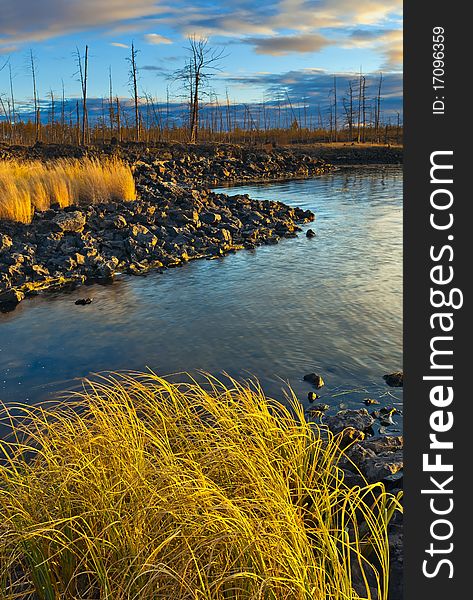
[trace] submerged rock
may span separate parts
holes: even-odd
[[[389,386],[394,387],[403,387],[403,373],[404,372],[401,371],[397,372],[392,372],[394,373],[384,375],[383,378]]]

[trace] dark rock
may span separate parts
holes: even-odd
[[[309,402],[313,402],[316,400],[320,398],[320,396],[316,393],[312,391],[308,392],[308,398]]]
[[[350,459],[355,463],[367,480],[371,483],[384,480],[386,478],[396,474],[403,469],[403,437],[387,437],[385,438],[378,438],[371,440],[365,440],[360,443],[353,446],[348,452]]]
[[[311,410],[314,411],[323,412],[327,411],[330,407],[328,404],[322,403],[318,403],[311,406]]]
[[[374,418],[369,414],[367,410],[363,408],[354,410],[352,409],[341,410],[335,415],[327,418],[325,421],[330,430],[336,433],[338,433],[349,427],[363,432],[367,432],[375,422]]]
[[[310,229],[308,229],[306,233],[306,237],[308,238],[312,238],[316,236],[316,234],[314,230]]]
[[[67,232],[78,232],[82,231],[85,225],[86,221],[86,217],[83,212],[77,211],[72,211],[70,212],[61,212],[56,215],[52,220],[62,231]]]
[[[394,373],[384,375],[383,378],[389,386],[394,387],[403,387],[403,372],[399,371],[401,372],[392,372]]]
[[[323,378],[319,375],[315,373],[310,373],[305,375],[304,375],[303,379],[316,387],[316,389],[319,389],[324,386],[324,382]]]
[[[25,295],[22,291],[13,288],[11,289],[0,293],[0,309],[4,310],[5,309],[7,310],[14,307],[18,304],[24,299]]]
[[[84,299],[79,299],[75,301],[75,305],[87,305],[92,303],[92,299],[90,298],[82,298]]]
[[[0,234],[0,253],[4,252],[10,249],[12,245],[12,238],[8,235],[4,234]]]

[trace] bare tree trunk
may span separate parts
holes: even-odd
[[[376,136],[378,143],[380,140],[380,116],[381,94],[381,88],[382,86],[383,76],[381,72],[379,82],[377,99],[376,116],[375,128]]]
[[[117,128],[118,140],[120,143],[122,140],[121,118],[120,109],[120,105],[118,95],[116,98],[117,124]]]
[[[38,142],[40,138],[40,114],[38,100],[37,92],[36,75],[36,71],[35,62],[32,50],[30,50],[30,65],[32,77],[33,87],[33,95],[35,118],[35,141]]]
[[[135,116],[135,137],[136,141],[140,142],[140,127],[139,102],[137,84],[137,71],[136,58],[137,52],[134,47],[134,45],[132,42],[130,60],[131,69],[130,73],[133,91],[134,106]]]
[[[336,77],[334,74],[334,141],[337,142],[338,140],[338,133],[337,114],[337,88]]]
[[[114,132],[114,111],[113,92],[112,71],[110,65],[109,70],[109,115],[110,131],[110,135],[112,139]]]
[[[77,63],[79,72],[82,91],[82,125],[81,144],[85,147],[88,137],[88,125],[87,102],[87,89],[88,67],[88,47],[86,44],[85,48],[84,61],[84,66],[82,63],[82,59],[78,48],[76,49]]]

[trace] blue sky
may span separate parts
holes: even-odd
[[[400,110],[402,89],[402,0],[283,0],[279,2],[240,0],[39,0],[0,0],[0,69],[8,62],[11,66],[16,99],[27,100],[32,97],[31,80],[27,65],[28,54],[31,48],[37,62],[39,94],[45,99],[51,89],[59,97],[63,80],[67,97],[79,97],[80,91],[73,54],[77,45],[81,50],[88,43],[90,55],[89,97],[108,97],[108,68],[112,68],[115,93],[123,97],[129,95],[127,58],[132,40],[139,51],[140,91],[165,99],[167,85],[172,96],[179,95],[179,88],[172,78],[172,73],[183,65],[186,55],[186,37],[193,34],[208,37],[212,46],[224,48],[225,55],[220,72],[213,82],[214,91],[223,99],[227,90],[231,100],[252,103],[272,96],[278,88],[286,89],[295,103],[308,96],[320,101],[327,95],[332,73],[338,73],[342,95],[344,85],[361,68],[374,77],[382,70],[386,80],[386,110]],[[0,94],[9,95],[8,65],[0,73]]]

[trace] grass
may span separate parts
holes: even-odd
[[[95,159],[86,158],[84,159],[61,159],[49,162],[8,160],[0,162],[0,218],[27,223],[31,222],[35,211],[43,211],[55,205],[62,207],[100,202],[131,200],[136,198],[135,184],[131,170],[125,163],[115,159],[99,161]]]
[[[379,484],[348,488],[338,466],[343,454],[338,438],[306,421],[301,405],[292,397],[290,409],[266,397],[256,383],[225,385],[209,377],[202,386],[193,380],[185,384],[175,384],[152,374],[114,375],[85,384],[84,391],[58,406],[14,407],[3,411],[3,423],[11,423],[12,438],[2,443],[0,491],[0,593],[1,599],[174,600],[322,600],[387,599],[389,571],[387,524],[400,503]]]

